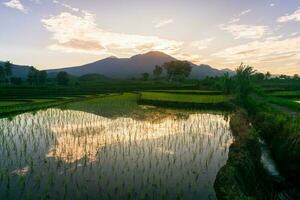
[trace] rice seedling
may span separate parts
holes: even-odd
[[[154,120],[150,117],[140,118],[131,117],[124,115],[127,111],[122,112],[118,117],[115,113],[113,117],[68,109],[61,110],[52,108],[31,113],[25,113],[17,116],[10,120],[6,118],[0,119],[0,190],[0,199],[57,199],[61,198],[70,199],[164,199],[201,199],[214,198],[213,183],[218,170],[226,163],[229,145],[233,142],[228,122],[223,115],[218,114],[183,112],[179,115],[175,113],[162,114]],[[134,108],[133,104],[124,102],[125,107]]]

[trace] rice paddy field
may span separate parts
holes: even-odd
[[[225,95],[208,95],[188,94],[177,94],[158,92],[143,92],[141,98],[147,100],[167,101],[180,102],[202,103],[220,103],[229,101],[231,98],[231,96]]]
[[[295,91],[276,91],[271,93],[271,96],[279,97],[284,98],[294,99],[298,99],[300,98],[300,94],[299,90]]]
[[[20,114],[13,117],[0,119],[0,199],[212,199],[216,198],[213,186],[217,174],[221,167],[226,163],[229,149],[233,139],[229,124],[229,118],[226,114],[160,108],[137,104],[138,94],[127,93],[101,96],[83,101],[69,103],[62,106]],[[157,96],[161,99],[165,96]],[[216,98],[216,102],[222,100]],[[204,97],[201,101],[206,101]]]

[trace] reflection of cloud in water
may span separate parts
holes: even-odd
[[[52,109],[52,111],[59,112],[60,120],[64,120],[50,128],[55,135],[56,139],[56,143],[49,151],[47,156],[63,160],[66,162],[71,163],[81,159],[87,156],[88,161],[95,161],[97,154],[101,148],[107,145],[130,143],[135,143],[141,141],[148,141],[163,138],[167,138],[179,134],[199,134],[212,139],[213,140],[219,139],[220,136],[213,138],[216,134],[221,135],[217,132],[223,131],[222,132],[229,130],[228,122],[225,121],[221,115],[203,114],[191,114],[187,119],[174,119],[174,117],[168,117],[154,123],[150,121],[140,121],[130,118],[118,118],[114,119],[106,118],[83,112],[77,111],[63,111]],[[170,150],[161,148],[157,150],[166,154],[174,154],[174,152]],[[231,138],[230,141],[225,141],[219,146],[225,148],[231,144]]]
[[[12,173],[13,174],[20,176],[25,176],[29,173],[30,169],[29,166],[26,166],[26,167],[14,170]]]
[[[176,153],[174,151],[167,149],[159,147],[160,148],[156,148],[157,151],[163,153],[164,154],[173,155]]]

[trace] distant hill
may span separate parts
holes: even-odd
[[[12,64],[12,76],[17,77],[26,78],[28,74],[30,67],[31,66],[19,65]],[[0,61],[0,66],[3,66],[4,64],[4,62]]]
[[[155,65],[161,65],[166,62],[175,61],[176,59],[164,53],[155,51],[152,51],[147,53],[143,54],[136,55],[129,58],[122,58],[110,57],[91,63],[80,66],[64,68],[60,69],[48,70],[48,73],[53,76],[60,71],[65,71],[75,76],[81,76],[87,74],[95,74],[95,73],[103,75],[106,77],[118,79],[126,79],[135,77],[136,78],[141,77],[141,74],[146,72],[152,74]],[[193,68],[190,77],[193,78],[203,78],[207,76],[221,76],[226,72],[233,73],[233,71],[229,71],[228,69],[222,70],[215,69],[208,65],[198,65],[192,64]]]
[[[115,79],[122,79],[137,78],[141,77],[141,74],[146,72],[152,74],[155,65],[161,65],[167,62],[173,61],[177,60],[173,57],[164,53],[156,51],[153,51],[143,54],[136,55],[129,58],[124,58],[110,57],[91,63],[80,66],[71,67],[51,70],[47,70],[48,73],[48,77],[55,77],[59,71],[65,71],[70,74],[78,77],[83,76],[83,79],[89,78],[100,79],[112,78]],[[232,75],[234,72],[228,69],[220,70],[214,68],[208,65],[200,64],[202,65],[196,65],[192,63],[191,64],[193,68],[191,73],[190,78],[194,78],[201,79],[207,76],[221,76],[228,71]],[[16,65],[12,64],[12,76],[26,78],[30,67],[23,65]],[[5,62],[0,62],[1,66]],[[100,75],[98,78],[96,74]],[[86,77],[83,75],[89,75]]]

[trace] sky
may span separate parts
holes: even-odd
[[[16,64],[32,65],[39,69],[48,69],[82,65],[111,56],[122,58],[152,51],[161,51],[181,60],[188,60],[198,64],[208,64],[218,69],[227,68],[234,69],[242,62],[253,67],[259,71],[275,74],[300,74],[300,0],[168,0],[15,0],[0,0],[0,60],[9,60]]]

